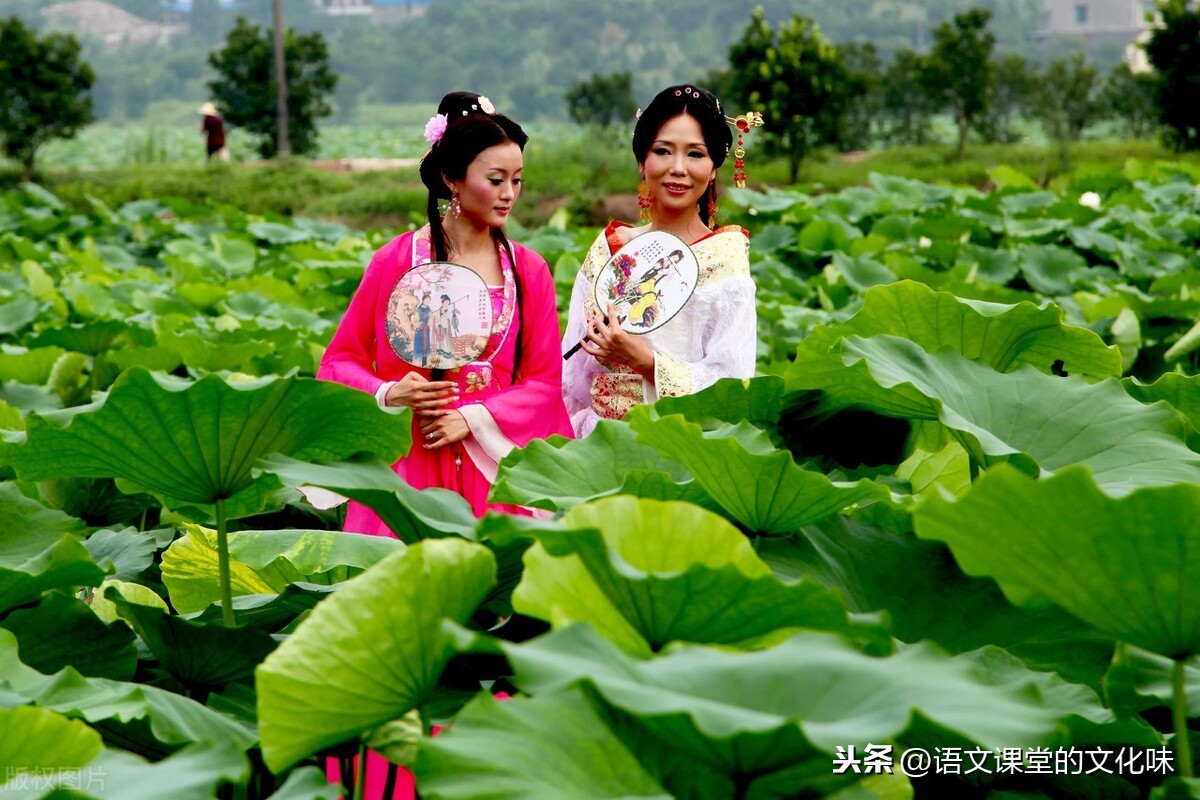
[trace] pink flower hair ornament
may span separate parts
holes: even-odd
[[[446,114],[436,114],[427,121],[424,131],[424,137],[431,146],[437,144],[443,136],[448,126],[448,119]]]

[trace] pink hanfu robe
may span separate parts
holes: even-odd
[[[413,448],[392,467],[396,473],[417,489],[436,487],[454,490],[469,501],[477,517],[489,510],[528,515],[527,509],[486,502],[500,460],[512,449],[552,434],[573,437],[561,390],[562,363],[555,289],[547,263],[533,251],[513,242],[511,252],[499,246],[503,285],[489,287],[495,321],[487,347],[476,362],[446,373],[444,379],[458,381],[460,396],[454,407],[462,413],[472,431],[463,441],[427,451],[417,418],[412,421]],[[401,361],[389,344],[385,316],[390,295],[400,276],[413,266],[432,261],[428,226],[418,231],[403,234],[377,250],[323,358],[316,377],[343,383],[381,398],[390,384],[414,370],[430,380],[430,371]],[[348,508],[344,530],[372,535],[395,536],[371,509],[352,501]],[[385,782],[387,761],[369,751],[365,800],[381,800]],[[414,798],[412,776],[402,768],[391,800]],[[326,773],[332,782],[338,780],[336,761],[329,759]],[[519,372],[514,381],[513,370],[519,337],[521,344]]]
[[[439,487],[456,491],[469,501],[477,517],[489,510],[528,514],[521,508],[486,503],[498,462],[512,449],[552,434],[573,436],[561,392],[562,365],[555,291],[552,276],[544,260],[530,249],[513,243],[514,266],[505,247],[499,247],[504,285],[490,288],[495,321],[489,342],[480,359],[465,367],[447,372],[444,379],[458,381],[461,398],[454,407],[462,413],[472,431],[465,440],[434,450],[426,450],[416,415],[412,422],[413,448],[393,466],[396,472],[415,488]],[[430,261],[429,228],[403,234],[377,250],[352,301],[323,358],[317,378],[338,381],[379,397],[385,386],[414,370],[429,379],[431,371],[404,363],[391,348],[385,325],[386,304],[398,279],[407,269]],[[393,535],[372,511],[351,502],[344,530],[377,535]],[[520,374],[512,380],[518,336],[521,341]],[[517,314],[517,293],[514,270],[520,281],[520,301],[526,308]]]

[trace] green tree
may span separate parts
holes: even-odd
[[[93,120],[91,92],[95,77],[91,67],[81,59],[81,45],[73,36],[53,33],[40,37],[16,16],[0,21],[0,137],[5,155],[19,162],[26,178],[32,177],[37,149],[51,139],[73,137],[79,129]]]
[[[1159,127],[1154,101],[1156,78],[1154,74],[1148,72],[1134,73],[1126,62],[1121,62],[1114,67],[1105,80],[1098,98],[1106,117],[1117,120],[1125,137],[1135,139],[1149,138]]]
[[[992,12],[979,8],[953,16],[953,21],[940,24],[933,32],[933,44],[924,61],[920,76],[920,83],[933,99],[936,109],[950,108],[958,131],[957,154],[959,159],[963,158],[967,136],[974,124],[987,111],[988,93],[991,77],[991,54],[995,44],[995,37],[986,30]]]
[[[772,150],[785,156],[788,160],[790,180],[796,182],[802,160],[819,146],[837,144],[843,131],[844,119],[856,89],[838,50],[823,37],[811,19],[797,16],[780,25],[777,38],[771,30],[759,6],[741,38],[730,47],[731,84],[737,97],[752,109],[761,111],[766,121],[765,138]]]
[[[572,120],[580,125],[607,128],[631,120],[634,116],[637,108],[633,90],[632,73],[627,71],[608,74],[593,74],[589,80],[576,82],[565,95],[569,114]]]
[[[1159,119],[1164,127],[1164,138],[1167,144],[1178,150],[1200,149],[1200,105],[1195,104],[1195,98],[1200,90],[1200,10],[1187,0],[1168,0],[1157,4],[1162,23],[1153,30],[1144,48],[1157,76],[1153,96]]]
[[[1021,138],[1013,129],[1014,119],[1030,112],[1035,97],[1037,80],[1035,71],[1024,57],[1014,54],[1009,54],[995,60],[992,65],[992,80],[989,87],[986,112],[976,121],[975,129],[986,143],[1013,143]]]
[[[1052,61],[1037,81],[1036,106],[1048,136],[1062,147],[1064,158],[1068,153],[1069,144],[1080,139],[1085,128],[1099,117],[1101,107],[1097,100],[1097,68],[1089,62],[1084,54],[1076,52],[1069,57]]]
[[[210,53],[208,60],[219,76],[207,85],[228,124],[242,128],[259,137],[258,150],[266,159],[275,155],[277,124],[276,101],[276,83],[274,79],[272,31],[261,29],[240,17],[222,49]],[[292,28],[286,31],[285,53],[288,94],[289,131],[293,154],[311,156],[317,149],[317,120],[333,113],[329,98],[337,84],[337,77],[331,69],[326,43],[320,31],[299,36]]]
[[[844,64],[853,90],[851,94],[838,144],[839,149],[846,151],[865,150],[870,148],[876,139],[883,103],[881,94],[883,67],[877,46],[870,42],[850,42],[839,46]]]
[[[920,85],[919,80],[922,64],[921,56],[910,50],[904,49],[896,51],[892,61],[883,72],[880,83],[880,122],[878,129],[880,137],[887,145],[926,145],[931,138],[932,101]]]

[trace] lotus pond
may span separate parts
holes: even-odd
[[[880,175],[839,193],[729,190],[721,215],[752,230],[751,263],[759,288],[759,376],[640,408],[583,440],[537,442],[504,461],[492,497],[551,511],[549,518],[475,517],[455,493],[411,490],[387,466],[410,446],[408,419],[356,391],[311,377],[372,252],[397,231],[356,232],[336,223],[260,216],[166,198],[72,209],[34,184],[0,197],[0,797],[333,800],[323,761],[373,750],[413,770],[421,798],[1200,798],[1192,764],[1200,727],[1200,266],[1200,188],[1168,166],[1129,165],[1051,193],[998,169],[992,194]],[[595,229],[512,231],[548,259],[564,299]],[[400,537],[394,540],[340,534],[338,512],[310,506],[299,486],[326,488],[372,506]]]

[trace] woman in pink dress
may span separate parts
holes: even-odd
[[[515,122],[495,112],[487,98],[459,91],[446,96],[425,128],[431,148],[421,162],[420,175],[429,192],[426,227],[399,236],[377,250],[323,358],[317,378],[341,382],[374,395],[381,405],[412,407],[413,450],[394,465],[395,472],[417,489],[438,487],[456,491],[469,501],[477,517],[489,509],[527,515],[527,510],[486,502],[498,463],[511,449],[552,434],[573,435],[562,397],[558,315],[552,275],[540,255],[507,239],[502,229],[521,190],[525,134]],[[432,261],[451,261],[474,269],[489,287],[494,323],[484,351],[475,361],[436,380],[429,369],[411,366],[395,354],[385,324],[393,288],[408,269]],[[371,535],[395,536],[369,508],[351,502],[343,529]],[[386,761],[371,752],[366,783],[366,800],[379,800],[383,795]],[[413,797],[411,777],[403,769],[397,791],[388,799]],[[450,201],[444,218],[439,214],[438,199]]]

